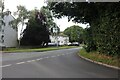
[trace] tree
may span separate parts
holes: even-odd
[[[35,11],[35,15],[34,16],[33,12],[29,12],[31,13],[29,17],[29,21],[26,28],[23,33],[23,36],[21,40],[21,45],[24,45],[27,46],[25,45],[30,46],[41,46],[42,47],[47,46],[48,42],[50,41],[49,36],[50,33],[49,32],[48,28],[46,24],[47,22],[46,23],[46,18],[43,12],[37,12],[34,10]]]
[[[85,48],[87,52],[94,51],[98,50],[97,49],[95,41],[94,42],[93,37],[92,28],[90,28],[92,27],[86,28],[85,27],[83,36],[84,44],[87,45],[83,47]]]
[[[20,47],[20,44],[21,40],[20,42],[23,32],[23,27],[25,23],[25,20],[28,19],[29,13],[29,11],[24,7],[26,6],[19,5],[18,7],[17,5],[17,10],[18,11],[14,12],[14,16],[17,16],[17,18],[9,23],[9,24],[13,26],[13,28],[17,30],[18,32],[18,25],[21,24],[23,25],[19,27],[21,27],[20,33],[19,44]]]
[[[82,3],[76,2],[70,2],[72,3],[66,2],[52,2],[47,4],[50,10],[52,10],[53,13],[55,17],[60,18],[63,16],[68,16],[69,21],[71,18],[74,22],[83,23],[89,23],[90,25],[90,32],[92,36],[92,42],[94,42],[95,45],[98,51],[100,51],[102,53],[106,53],[108,55],[120,55],[119,51],[120,45],[120,36],[119,38],[120,32],[120,2],[112,3],[99,3],[89,2],[91,3],[83,2]],[[93,46],[91,45],[90,44],[86,46]]]
[[[72,25],[74,26],[71,26],[64,30],[64,35],[65,33],[68,37],[69,35],[70,42],[77,42],[82,43],[83,41],[83,28],[76,25]]]
[[[47,27],[51,28],[52,26],[53,28],[54,24],[56,24],[53,19],[53,16],[51,12],[48,7],[44,6],[43,6],[40,11],[41,11],[46,18],[46,23]]]

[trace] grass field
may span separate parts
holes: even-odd
[[[119,60],[117,56],[111,57],[113,56],[108,56],[104,54],[101,54],[97,52],[91,52],[89,53],[84,50],[86,49],[81,49],[79,53],[79,55],[83,56],[84,57],[95,61],[104,63],[110,65],[120,67],[119,63],[120,59]]]
[[[40,48],[7,48],[2,51],[2,52],[6,53],[15,52],[38,52],[47,51],[56,50],[63,49],[76,48],[76,46],[64,46],[60,47],[54,47]]]

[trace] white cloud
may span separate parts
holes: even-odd
[[[68,27],[72,26],[73,25],[77,25],[81,27],[86,28],[88,24],[85,24],[87,25],[80,23],[82,24],[78,23],[79,24],[75,23],[74,23],[71,21],[68,22],[68,18],[66,17],[59,19],[55,19],[55,21],[60,28],[61,31],[63,31]]]
[[[13,12],[14,11],[18,10],[17,9],[16,6],[21,5],[25,6],[28,10],[31,10],[35,8],[36,6],[39,10],[44,4],[45,6],[44,0],[5,0],[5,10],[8,9]]]

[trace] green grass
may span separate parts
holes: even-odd
[[[108,56],[104,54],[101,54],[97,52],[91,52],[89,53],[84,50],[86,49],[81,49],[79,53],[79,55],[83,56],[84,57],[95,61],[104,63],[110,65],[118,67],[120,67],[119,63],[120,59],[119,59],[116,57]]]
[[[55,50],[64,49],[75,48],[77,46],[64,46],[60,47],[54,47],[40,48],[7,48],[1,52],[8,53],[9,53],[12,52],[10,53],[15,52],[37,52],[48,51]]]

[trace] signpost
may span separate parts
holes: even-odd
[[[58,35],[59,31],[60,31],[58,26],[56,25],[55,24],[52,28],[52,32],[55,37],[57,48],[59,46],[58,39]]]

